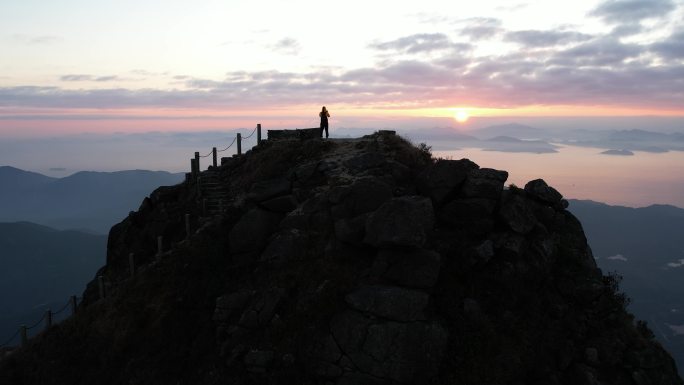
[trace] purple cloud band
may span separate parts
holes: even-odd
[[[273,71],[240,71],[227,73],[223,80],[197,78],[185,75],[167,75],[173,89],[132,89],[120,88],[75,90],[57,87],[0,87],[0,107],[85,108],[139,108],[158,107],[183,108],[264,108],[313,103],[342,103],[365,107],[441,107],[453,105],[469,105],[481,107],[518,107],[534,105],[602,105],[673,109],[681,109],[684,104],[684,29],[674,31],[670,36],[648,44],[625,43],[620,40],[620,34],[638,33],[642,19],[666,16],[676,8],[671,0],[608,0],[590,13],[615,27],[612,33],[592,35],[570,30],[545,31],[539,30],[506,31],[499,20],[489,18],[471,19],[458,23],[458,37],[469,37],[466,42],[453,39],[444,33],[415,34],[369,45],[382,59],[377,66],[334,71],[323,69],[300,73]],[[519,47],[510,53],[486,56],[475,56],[476,43],[472,39],[496,39]],[[60,77],[65,82],[91,81],[116,83],[124,77],[70,74]],[[286,38],[276,44],[284,51],[299,49],[297,40]]]

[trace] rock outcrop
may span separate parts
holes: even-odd
[[[0,382],[18,384],[224,384],[463,384],[682,385],[672,358],[653,339],[651,331],[625,311],[626,297],[618,291],[616,276],[604,276],[595,263],[580,224],[569,211],[560,193],[539,178],[522,188],[505,187],[507,172],[480,167],[469,160],[438,160],[390,132],[380,133],[353,140],[270,141],[214,170],[231,198],[220,215],[202,217],[201,196],[193,182],[158,189],[110,233],[107,264],[99,273],[107,284],[107,298],[100,298],[95,282],[88,287],[76,316],[48,331],[0,362]],[[193,234],[186,238],[183,214],[191,213]],[[129,254],[134,253],[139,266],[133,278],[128,270]],[[163,235],[165,249],[157,256],[156,238]]]

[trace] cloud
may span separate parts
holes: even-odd
[[[570,66],[594,66],[598,67],[607,66],[616,66],[621,64],[626,60],[632,58],[636,58],[647,51],[646,47],[635,44],[623,43],[618,39],[610,37],[605,37],[596,39],[574,47],[557,52],[554,56],[553,63],[557,65]]]
[[[291,55],[295,55],[299,53],[301,49],[299,42],[295,39],[287,37],[280,40],[274,45],[271,47],[275,50],[285,54]]]
[[[68,75],[64,75],[60,77],[60,81],[71,82],[81,82],[85,81],[104,82],[114,81],[121,80],[118,76],[113,75],[105,76],[95,76],[83,74],[70,74]]]
[[[607,23],[618,24],[638,22],[645,19],[661,17],[665,16],[675,9],[675,5],[673,1],[669,0],[607,0],[591,11],[589,15],[601,18]]]
[[[337,67],[316,67],[302,72],[266,71],[234,71],[226,73],[223,78],[198,78],[185,75],[163,74],[168,86],[155,89],[130,88],[84,89],[75,90],[57,87],[0,87],[0,107],[87,108],[223,108],[227,107],[274,108],[290,105],[294,99],[299,104],[326,102],[345,104],[367,108],[442,107],[465,104],[486,108],[508,108],[530,106],[577,105],[592,105],[681,110],[684,100],[684,64],[680,60],[684,54],[684,31],[677,31],[650,44],[627,43],[610,33],[593,36],[568,29],[553,31],[535,30],[503,31],[497,18],[461,19],[455,22],[461,28],[484,26],[499,29],[504,40],[521,43],[522,49],[488,55],[477,55],[471,43],[456,42],[456,37],[438,33],[426,33],[403,36],[396,39],[372,43],[369,48],[380,53],[375,65],[348,69]],[[66,82],[101,82],[105,84],[129,79],[112,75],[68,74],[59,78]],[[298,47],[297,40],[285,38],[278,44],[285,50]]]
[[[371,44],[370,48],[381,51],[393,51],[412,54],[425,53],[444,50],[448,49],[462,52],[472,50],[472,45],[467,43],[454,43],[446,34],[440,33],[423,33],[406,36],[393,40],[385,42]]]
[[[89,75],[77,74],[71,74],[69,75],[64,75],[60,77],[61,82],[62,81],[91,81],[93,76]]]
[[[644,27],[638,22],[632,22],[634,23],[619,24],[614,26],[613,30],[611,31],[610,36],[618,38],[622,37],[626,37],[638,34],[644,31]]]
[[[672,331],[674,336],[680,335],[684,335],[684,325],[675,325],[667,324],[667,325]]]
[[[684,59],[684,30],[681,30],[670,35],[669,38],[664,41],[656,43],[651,46],[651,50],[659,55],[664,58],[669,59]]]
[[[477,17],[479,18],[471,18],[459,21],[461,23],[465,23],[465,27],[461,27],[459,31],[460,35],[468,37],[472,40],[479,40],[491,38],[504,31],[501,27],[501,20],[494,18]]]
[[[674,268],[678,268],[684,266],[684,259],[680,259],[679,261],[675,262],[668,263],[667,266]]]
[[[62,40],[60,37],[52,35],[35,35],[17,34],[11,35],[15,40],[26,44],[35,45],[44,45],[56,43]]]
[[[611,260],[628,261],[628,259],[621,254],[617,254],[612,256],[606,257],[606,259]]]
[[[546,47],[586,41],[592,38],[591,35],[570,31],[552,31],[530,30],[522,30],[518,31],[512,31],[505,34],[504,39],[513,42],[526,46],[535,47]]]
[[[528,7],[530,5],[527,3],[517,3],[519,4],[505,5],[497,6],[496,9],[500,11],[507,12],[512,12],[520,10]]]

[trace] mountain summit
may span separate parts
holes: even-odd
[[[439,384],[637,384],[682,384],[672,359],[654,340],[650,329],[624,310],[627,300],[618,290],[616,276],[604,276],[597,267],[579,221],[566,209],[568,201],[539,178],[520,188],[504,188],[507,172],[480,167],[469,160],[434,160],[425,146],[415,147],[392,132],[380,132],[359,139],[267,141],[241,157],[225,158],[222,165],[176,186],[159,188],[109,234],[107,264],[99,272],[105,285],[102,299],[95,280],[88,287],[75,316],[38,337],[0,361],[0,383],[27,384]],[[192,233],[186,237],[184,215],[190,213]],[[133,253],[137,267],[133,277],[129,269],[129,254]],[[156,248],[162,235],[162,251]]]

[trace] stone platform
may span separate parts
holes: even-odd
[[[267,130],[267,136],[268,140],[304,140],[318,138],[320,137],[320,128],[302,128],[304,129],[284,130]]]

